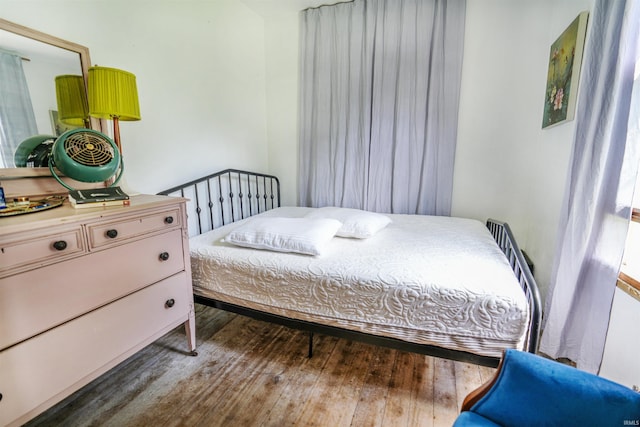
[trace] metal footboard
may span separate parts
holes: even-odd
[[[486,224],[494,238],[506,256],[528,300],[530,324],[527,341],[525,347],[529,352],[534,353],[537,351],[540,327],[542,314],[540,297],[538,288],[524,256],[517,244],[509,225],[506,223],[491,219],[488,219]]]
[[[187,206],[188,223],[190,236],[198,235],[219,227],[280,206],[280,185],[277,177],[270,175],[244,171],[235,169],[227,169],[163,191],[157,194],[184,197],[189,199]]]

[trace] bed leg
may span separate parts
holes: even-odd
[[[309,335],[309,339],[308,354],[308,358],[311,358],[313,354],[313,332],[310,332]]]

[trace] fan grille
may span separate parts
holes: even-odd
[[[89,166],[100,166],[108,164],[114,157],[114,153],[111,144],[98,134],[79,132],[71,135],[64,140],[64,149],[68,156],[78,163]]]

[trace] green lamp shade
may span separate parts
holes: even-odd
[[[58,110],[58,116],[59,120],[66,124],[78,126],[84,126],[85,122],[89,116],[89,110],[83,77],[79,75],[60,75],[55,78],[56,93]]]
[[[103,119],[111,119],[116,118],[123,121],[133,121],[141,119],[137,91],[136,78],[134,74],[119,69],[104,67],[90,67],[88,75],[88,92],[89,110],[91,116]]]

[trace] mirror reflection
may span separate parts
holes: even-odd
[[[14,157],[17,147],[24,141],[37,135],[50,135],[57,136],[69,129],[80,126],[63,123],[58,116],[58,105],[56,97],[56,77],[66,75],[83,76],[83,67],[79,53],[12,32],[0,28],[0,168],[11,168],[24,165],[16,165]],[[41,166],[30,163],[26,166]]]

